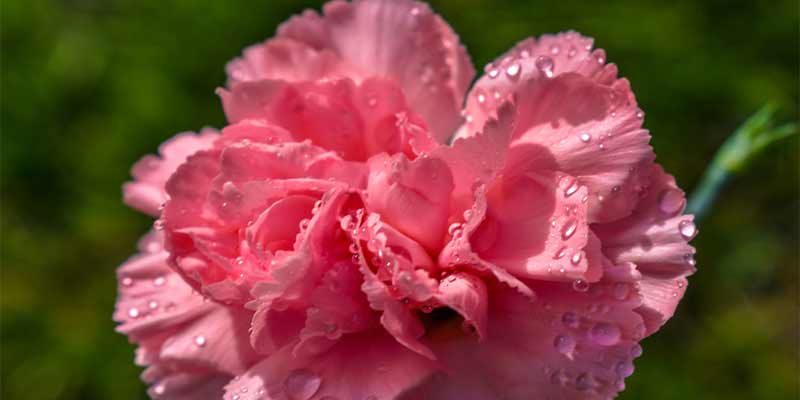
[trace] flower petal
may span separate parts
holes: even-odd
[[[415,110],[423,116],[439,141],[443,141],[449,137],[460,123],[459,111],[464,94],[474,73],[466,51],[460,46],[452,29],[425,4],[407,0],[364,0],[355,2],[333,1],[325,5],[323,16],[307,10],[302,16],[294,17],[279,27],[278,36],[297,40],[305,43],[320,51],[331,50],[345,63],[352,68],[351,77],[385,76],[398,82]]]
[[[449,199],[453,186],[453,179],[447,164],[436,158],[422,157],[410,162],[402,155],[392,157],[385,155],[376,155],[369,160],[369,175],[366,200],[369,211],[379,213],[384,220],[403,233],[416,240],[430,251],[434,251],[440,247],[446,230],[449,211]]]
[[[671,317],[685,290],[687,276],[694,272],[694,248],[687,243],[697,234],[692,215],[681,215],[685,206],[684,193],[677,186],[673,177],[665,173],[659,165],[653,165],[651,175],[651,183],[637,207],[630,216],[618,221],[594,226],[593,230],[602,241],[605,253],[614,263],[629,262],[635,263],[644,277],[641,291],[644,297],[644,302],[641,312],[645,315],[649,334],[654,332]]]
[[[134,178],[134,182],[128,182],[123,185],[123,199],[125,203],[136,209],[152,216],[158,216],[160,212],[160,206],[165,203],[168,198],[165,188],[166,182],[179,165],[185,161],[187,157],[198,151],[211,147],[213,143],[219,136],[214,129],[205,129],[198,134],[189,132],[181,133],[162,144],[159,148],[160,157],[151,155],[146,156],[141,159],[132,167],[131,174]]]
[[[333,346],[322,354],[304,355],[292,355],[292,345],[287,346],[279,352],[263,360],[244,374],[231,381],[226,388],[224,399],[238,398],[244,394],[253,394],[265,399],[370,399],[391,399],[425,379],[433,370],[434,366],[431,361],[411,351],[399,344],[382,329],[344,336]]]
[[[191,398],[196,395],[219,393],[225,382],[254,364],[256,356],[248,344],[239,340],[248,329],[250,313],[244,310],[225,307],[215,303],[205,301],[166,264],[168,254],[163,250],[161,234],[151,233],[141,241],[143,253],[128,260],[118,269],[119,295],[114,314],[114,320],[121,323],[117,330],[139,345],[137,352],[137,364],[150,366],[141,377],[151,385],[150,392],[154,398]]]
[[[410,157],[434,146],[436,142],[430,137],[424,120],[411,111],[402,92],[395,82],[382,78],[370,78],[355,84],[350,78],[311,82],[286,83],[275,81],[257,81],[232,84],[229,89],[218,89],[228,119],[233,123],[250,118],[265,119],[289,131],[297,141],[309,139],[316,145],[335,152],[345,159],[361,161],[374,154],[384,152],[393,153],[404,152]]]
[[[606,283],[598,285],[603,289],[597,292],[576,293],[568,285],[551,283],[533,286],[539,298],[535,303],[517,293],[501,286],[490,287],[488,334],[485,341],[476,344],[467,337],[448,335],[443,332],[431,332],[431,342],[437,356],[449,367],[443,374],[433,377],[418,388],[405,394],[401,399],[433,398],[438,399],[472,399],[479,400],[545,398],[572,399],[598,399],[613,396],[624,387],[624,379],[634,370],[631,361],[641,352],[636,339],[640,332],[641,317],[633,311],[636,301],[616,301],[610,294]],[[451,326],[442,326],[441,330],[459,329]]]
[[[487,327],[487,318],[488,296],[486,286],[481,279],[473,275],[466,273],[454,273],[440,282],[436,299],[446,306],[450,307],[456,311],[464,318],[465,322],[473,326],[481,338],[486,337]]]

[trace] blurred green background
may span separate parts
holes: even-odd
[[[152,221],[121,204],[120,188],[133,162],[176,132],[223,125],[224,117],[213,89],[224,82],[224,64],[246,46],[272,35],[278,23],[305,8],[321,5],[313,1],[214,2],[143,0],[2,1],[2,399],[145,399],[133,358],[133,346],[114,331],[111,315],[116,294],[115,267],[134,252],[136,239],[148,229]],[[578,4],[566,1],[463,1],[433,1],[433,6],[460,34],[478,69],[523,37],[573,28],[592,37],[633,84],[659,159],[687,191],[694,187],[715,150],[740,122],[769,100],[779,105],[782,120],[798,119],[798,5],[796,1],[698,1],[646,2],[635,0]],[[796,137],[773,146],[727,187],[709,217],[700,224],[701,235],[696,239],[698,270],[675,318],[644,344],[645,352],[621,399],[792,399],[798,397],[798,141]]]

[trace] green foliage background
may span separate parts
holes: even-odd
[[[121,204],[120,188],[133,162],[176,132],[223,125],[225,119],[213,90],[224,82],[223,65],[248,45],[270,36],[279,22],[307,7],[320,7],[315,1],[66,0],[9,0],[2,2],[2,386],[0,397],[8,399],[145,399],[133,358],[133,347],[114,331],[111,315],[116,294],[114,268],[134,251],[136,239],[148,229],[151,221]],[[779,105],[784,119],[798,119],[798,3],[792,0],[766,1],[679,0],[661,3],[631,0],[613,2],[442,0],[432,4],[459,32],[479,69],[523,37],[573,28],[593,37],[631,82],[646,118],[659,159],[685,189],[692,189],[715,150],[743,119],[769,100]],[[726,189],[696,239],[698,270],[676,315],[658,334],[644,341],[645,352],[621,399],[790,399],[798,397],[798,142],[796,137],[772,147]]]

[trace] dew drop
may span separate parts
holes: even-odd
[[[152,301],[149,301],[148,306],[151,310],[157,309],[158,307],[158,302],[154,300],[150,300]]]
[[[692,266],[692,267],[696,266],[696,262],[692,253],[686,253],[683,258],[687,265]]]
[[[605,322],[597,322],[592,328],[589,333],[592,340],[596,343],[603,346],[612,346],[619,342],[621,334],[620,328],[613,324]]]
[[[621,301],[626,299],[628,297],[630,289],[629,285],[627,283],[619,282],[614,285],[612,292],[612,296],[616,299]]]
[[[577,279],[573,282],[572,286],[575,291],[580,292],[584,292],[588,291],[589,287],[589,285],[585,280],[581,279]]]
[[[623,377],[627,377],[631,375],[634,371],[633,365],[632,364],[628,362],[621,361],[616,364],[615,370],[618,376]]]
[[[572,328],[577,328],[579,325],[579,317],[574,312],[568,311],[563,314],[561,319],[562,323],[565,327]]]
[[[569,47],[571,48],[569,49],[567,55],[569,58],[573,58],[576,54],[577,50],[573,47]]]
[[[459,223],[452,223],[448,228],[448,234],[452,236],[458,236],[458,232],[459,233],[461,228],[461,224]]]
[[[678,190],[670,188],[663,190],[659,195],[659,199],[658,204],[661,212],[667,215],[674,215],[680,211],[684,204],[684,199],[682,193]]]
[[[308,400],[317,392],[321,384],[321,380],[320,376],[309,370],[305,369],[296,369],[289,374],[284,382],[284,389],[285,393],[290,400]]]
[[[572,256],[570,260],[570,262],[574,265],[578,265],[580,262],[582,257],[582,253],[580,251],[576,251]]]
[[[412,9],[411,7],[410,14],[413,16],[418,16],[420,13],[420,9],[417,7],[413,7]]]
[[[629,353],[631,357],[636,358],[642,355],[642,347],[637,343],[630,348]]]
[[[547,78],[553,77],[553,72],[554,64],[553,60],[548,56],[540,56],[536,58],[535,64],[536,68],[543,72]]]
[[[685,220],[680,222],[678,227],[680,233],[685,239],[689,240],[693,238],[697,234],[697,230],[695,224],[691,221]]]
[[[133,285],[133,279],[129,277],[125,277],[121,280],[121,284],[124,286],[129,287]]]
[[[579,187],[577,180],[574,180],[571,185],[566,188],[564,192],[565,197],[569,197],[570,196],[578,191]]]
[[[556,44],[554,44],[550,46],[550,53],[553,55],[558,55],[560,52],[560,46]]]
[[[611,191],[614,193],[618,193],[621,189],[621,187],[619,186],[613,186]]]
[[[484,94],[482,93],[481,93],[477,95],[477,100],[479,104],[481,104],[485,103],[486,99]]]
[[[568,240],[575,232],[577,228],[578,224],[576,220],[569,220],[565,225],[562,231],[562,239],[564,240]]]
[[[636,118],[641,119],[645,118],[644,117],[644,113],[641,109],[637,110],[635,114]]]
[[[559,259],[563,258],[566,254],[566,247],[562,247],[554,254],[553,259]]]
[[[153,280],[153,284],[156,286],[163,286],[166,280],[164,276],[158,276]]]
[[[499,70],[495,68],[492,68],[488,73],[489,78],[492,79],[496,78],[499,74]]]
[[[140,314],[139,310],[138,309],[134,307],[135,308],[130,308],[128,311],[128,316],[131,318],[138,318]]]
[[[582,142],[587,143],[591,140],[591,136],[589,133],[585,132],[580,135],[580,139]]]
[[[520,64],[516,63],[514,63],[506,69],[506,74],[509,78],[514,79],[518,78],[520,74],[521,68]]]
[[[162,384],[157,384],[153,389],[154,394],[158,395],[159,396],[164,394],[166,390],[165,386]]]
[[[157,219],[153,224],[154,229],[159,231],[164,229],[164,223],[162,219]]]
[[[204,347],[206,344],[206,339],[204,336],[200,335],[194,337],[194,344],[198,347]]]
[[[568,354],[572,352],[575,347],[575,341],[568,335],[563,334],[556,336],[553,342],[553,345],[556,350],[557,351],[562,354]]]

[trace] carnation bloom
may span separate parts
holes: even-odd
[[[159,219],[140,243],[140,253],[119,267],[118,330],[139,345],[136,358],[153,398],[186,399],[378,400],[389,399],[574,399],[614,397],[622,388],[642,350],[637,342],[658,330],[673,314],[694,268],[693,249],[687,242],[696,234],[691,215],[683,215],[684,194],[657,163],[629,84],[590,39],[573,32],[526,39],[485,68],[485,73],[469,88],[475,71],[452,29],[425,5],[408,0],[357,0],[328,2],[321,15],[310,10],[280,25],[276,37],[248,48],[227,66],[228,85],[218,90],[229,124],[220,131],[181,134],[162,145],[159,156],[147,156],[133,167],[134,180],[123,188],[126,203]]]

